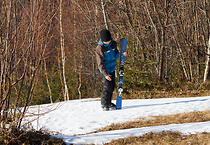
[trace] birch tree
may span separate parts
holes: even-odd
[[[207,49],[206,62],[206,66],[204,76],[204,82],[208,80],[210,80],[210,38],[209,36],[208,48]]]
[[[105,26],[108,31],[108,26],[107,19],[105,5],[107,4],[103,1],[105,0],[101,0],[102,11],[105,25]]]
[[[59,13],[60,12],[59,14],[60,18],[59,16],[60,20],[59,18],[60,28],[60,43],[61,49],[62,65],[63,74],[64,88],[64,99],[65,101],[69,100],[68,88],[66,80],[65,67],[65,52],[64,41],[64,37],[62,23],[62,0],[60,0],[60,4],[59,5],[60,9]]]

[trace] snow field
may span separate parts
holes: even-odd
[[[204,97],[176,98],[150,99],[123,100],[122,109],[118,110],[102,111],[99,98],[93,99],[88,99],[74,100],[63,102],[58,103],[41,105],[37,106],[31,106],[28,111],[27,115],[36,114],[44,114],[37,116],[35,115],[31,117],[25,118],[25,123],[31,120],[35,120],[31,124],[34,129],[45,129],[51,132],[57,132],[60,134],[55,137],[63,138],[66,143],[81,144],[85,144],[89,143],[100,144],[107,142],[109,142],[113,139],[123,138],[131,135],[138,136],[150,132],[173,131],[179,131],[183,133],[183,134],[201,132],[210,132],[210,122],[191,123],[181,124],[174,124],[162,126],[147,127],[131,129],[120,130],[104,132],[86,135],[72,136],[78,134],[83,134],[91,132],[96,131],[101,128],[114,123],[120,123],[128,121],[133,121],[140,117],[159,116],[189,112],[199,111],[210,110],[210,96],[206,96]]]

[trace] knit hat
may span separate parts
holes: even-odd
[[[104,42],[110,41],[112,39],[111,36],[110,31],[106,29],[103,29],[100,33],[101,41]]]

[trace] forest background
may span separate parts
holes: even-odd
[[[6,123],[13,121],[15,126],[20,127],[22,119],[29,105],[49,103],[74,99],[100,97],[102,89],[102,80],[101,75],[96,64],[95,53],[95,49],[100,39],[99,32],[104,28],[109,29],[114,40],[118,42],[120,38],[124,37],[128,40],[128,44],[125,68],[124,87],[125,98],[148,98],[152,97],[151,93],[162,91],[183,91],[183,87],[189,90],[196,90],[205,82],[210,81],[210,64],[209,60],[210,48],[210,6],[208,0],[113,0],[33,0],[2,0],[0,3],[0,68],[0,90],[1,128],[5,128]]]

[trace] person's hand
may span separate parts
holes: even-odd
[[[106,75],[105,78],[109,81],[113,80],[111,79],[111,75]]]
[[[124,52],[123,55],[126,56],[127,54],[127,52]]]

